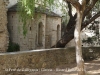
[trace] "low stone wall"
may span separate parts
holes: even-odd
[[[69,48],[65,49],[42,49],[38,50],[24,51],[19,52],[5,53],[0,53],[0,75],[26,75],[26,74],[30,72],[28,71],[36,71],[40,69],[41,68],[45,68],[49,69],[56,68],[57,66],[71,63],[75,62],[75,48]],[[83,48],[83,54],[90,53],[90,50],[91,48]],[[95,48],[93,49],[92,47],[93,51],[94,49],[95,55],[96,53],[100,55],[100,50],[99,50],[100,48]]]
[[[1,73],[0,75],[24,75],[28,73],[29,72],[25,72],[21,71],[21,72],[14,70],[16,71],[8,71],[6,70],[15,69],[19,70],[22,69],[33,69],[48,68],[46,69],[51,68],[49,69],[54,68],[57,66],[62,64],[66,64],[71,63],[75,61],[75,53],[74,49],[70,50],[64,49],[44,49],[46,50],[41,49],[39,50],[25,51],[21,52],[23,51],[19,52],[5,53],[0,54],[0,73]]]
[[[100,47],[84,47],[83,50],[83,56],[84,60],[90,60],[100,58]]]

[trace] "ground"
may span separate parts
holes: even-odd
[[[76,66],[76,64],[74,63],[72,64],[71,64],[59,66],[55,69],[41,69],[41,71],[35,72],[28,74],[26,75],[77,75]],[[87,74],[88,75],[100,75],[100,59],[96,60],[88,61],[85,62],[85,66]],[[47,70],[47,71],[46,72],[46,70]]]

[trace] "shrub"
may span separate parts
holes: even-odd
[[[20,51],[20,46],[18,44],[11,42],[10,42],[8,47],[7,52],[13,52]]]

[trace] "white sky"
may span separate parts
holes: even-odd
[[[9,0],[10,3],[8,4],[8,8],[16,4],[17,2],[17,0]]]

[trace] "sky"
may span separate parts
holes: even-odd
[[[17,3],[17,0],[9,0],[8,8],[9,8]]]

